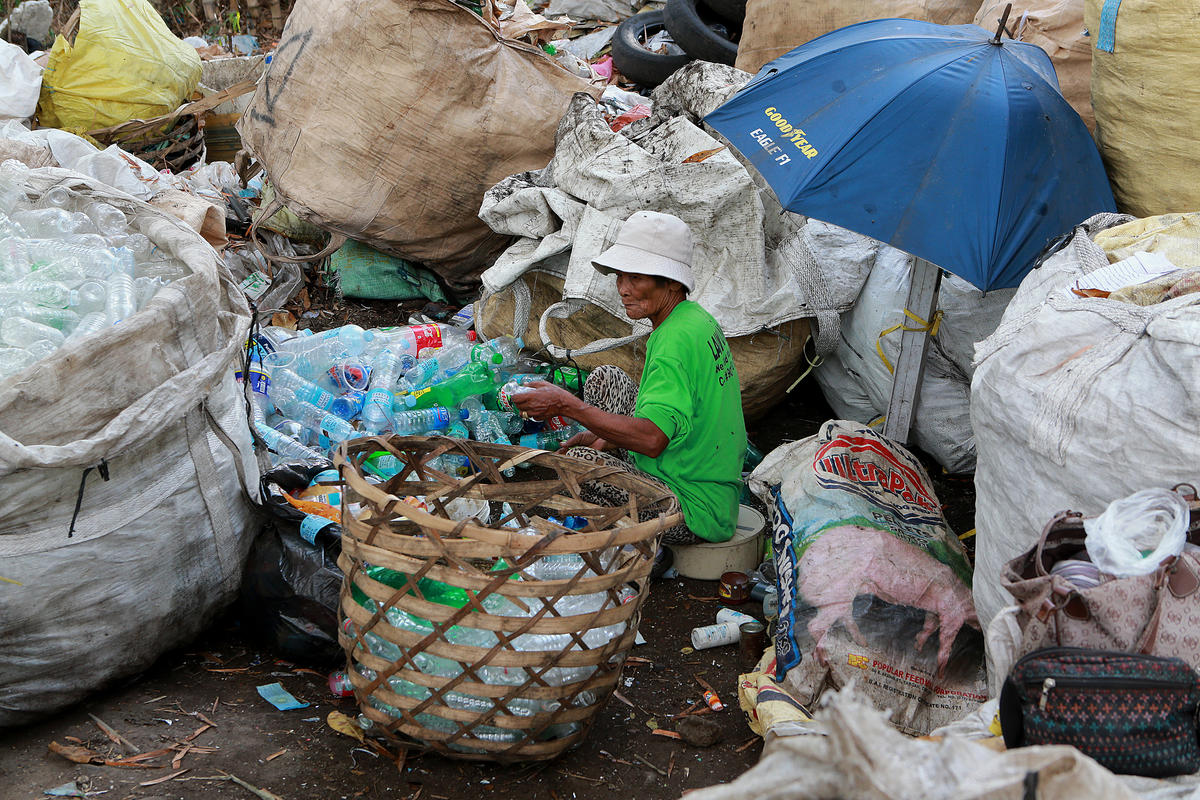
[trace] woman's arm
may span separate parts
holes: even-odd
[[[552,416],[559,415],[575,420],[612,446],[624,448],[653,458],[659,456],[666,448],[669,443],[667,436],[652,422],[646,419],[609,413],[587,403],[565,390],[544,381],[539,381],[529,385],[533,391],[519,393],[513,397],[513,402],[519,409],[535,419],[546,419]]]

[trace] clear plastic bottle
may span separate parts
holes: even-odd
[[[256,423],[256,430],[269,449],[280,456],[281,460],[308,463],[326,460],[324,455],[303,445],[297,441],[262,423]]]
[[[509,336],[502,336],[474,345],[471,349],[471,361],[483,361],[498,367],[515,365],[524,344],[522,339]]]
[[[116,324],[132,316],[137,311],[136,296],[134,285],[132,257],[125,251],[120,251],[117,267],[107,280],[107,289],[106,310],[111,324]]]
[[[463,477],[471,473],[472,469],[469,458],[464,455],[452,453],[447,453],[435,459],[432,463],[434,468],[453,476]],[[462,419],[451,419],[450,425],[444,432],[445,436],[458,439],[470,439],[470,434]]]
[[[271,396],[272,400],[278,408],[290,417],[300,422],[310,429],[326,437],[330,443],[336,444],[356,436],[357,432],[350,423],[324,409],[300,399],[293,390],[283,387],[272,387]]]
[[[121,253],[116,249],[109,247],[101,240],[96,244],[73,243],[49,239],[28,239],[15,246],[9,246],[8,252],[12,258],[24,258],[31,268],[39,271],[53,268],[81,273],[86,277],[104,279],[122,267]],[[47,277],[52,276],[53,272],[46,272]]]
[[[26,180],[29,170],[23,163],[15,160],[0,162],[0,209],[11,210],[17,207],[25,201],[25,190]]]
[[[5,315],[0,324],[0,337],[8,346],[30,348],[36,343],[41,342],[48,342],[56,349],[64,343],[65,337],[62,332],[50,326],[21,317]]]
[[[397,387],[398,391],[410,392],[427,387],[454,374],[464,366],[470,362],[471,349],[469,343],[456,341],[434,350],[426,351],[411,369],[405,372]]]
[[[72,330],[66,341],[69,343],[81,340],[98,333],[110,327],[107,318],[107,314],[101,311],[94,311],[86,314]]]
[[[86,205],[83,212],[89,217],[102,236],[109,237],[122,236],[127,232],[128,224],[124,213],[110,204],[101,202],[94,202]]]
[[[50,308],[23,301],[0,307],[0,313],[22,317],[47,325],[68,334],[80,321],[79,315],[73,311],[68,309]]]
[[[328,411],[331,407],[335,399],[334,395],[312,382],[304,378],[287,368],[278,366],[274,363],[269,364],[265,360],[263,364],[269,367],[270,385],[269,393],[273,400],[276,390],[290,390],[300,400],[311,404],[321,409]]]
[[[82,283],[77,288],[70,291],[67,305],[78,312],[84,314],[107,310],[108,289],[107,284],[92,280]]]
[[[433,355],[417,360],[412,368],[406,371],[397,383],[396,392],[402,394],[411,392],[428,386],[435,382],[441,373],[442,369],[440,361]]]
[[[44,208],[52,207],[57,208],[68,208],[74,203],[74,196],[70,190],[62,186],[53,186],[44,192],[35,204],[37,207]]]
[[[83,228],[86,229],[94,227],[85,215],[73,213],[60,208],[51,207],[14,212],[10,215],[11,219],[19,224],[29,235],[39,238],[55,239],[67,236]]]
[[[459,327],[434,323],[381,329],[377,334],[386,340],[386,346],[398,352],[404,352],[419,359],[426,350],[444,347],[454,343],[467,343],[475,340],[475,331],[465,331]]]
[[[449,410],[443,407],[433,407],[426,409],[416,409],[399,412],[394,415],[394,432],[399,435],[412,435],[443,430],[449,427],[451,423],[451,415]]]
[[[153,277],[139,277],[134,279],[135,297],[137,309],[142,309],[151,301],[158,291],[166,283],[161,278]]]
[[[0,286],[0,306],[13,302],[25,300],[52,307],[66,307],[70,301],[70,289],[64,284],[53,281],[43,281],[32,275],[6,286]]]
[[[146,257],[137,259],[136,277],[154,277],[170,282],[186,277],[191,274],[191,270],[180,259],[169,256],[157,250]]]
[[[22,370],[39,360],[36,356],[26,349],[18,347],[0,347],[0,378],[6,377]]]
[[[308,336],[299,336],[275,343],[277,351],[299,354],[303,353],[311,359],[322,361],[327,364],[343,357],[361,355],[375,334],[356,325],[351,324]]]
[[[378,435],[389,429],[392,425],[394,398],[392,388],[401,373],[401,358],[390,349],[385,347],[372,360],[371,365],[372,369],[370,386],[361,415],[364,431],[372,435]]]

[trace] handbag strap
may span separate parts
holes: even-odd
[[[1164,561],[1154,573],[1156,600],[1154,610],[1134,649],[1137,653],[1149,655],[1154,653],[1160,628],[1160,623],[1168,598],[1185,599],[1194,594],[1200,587],[1200,579],[1187,558],[1176,556]]]
[[[1035,569],[1039,577],[1045,577],[1049,575],[1049,571],[1044,567],[1044,551],[1049,535],[1069,519],[1082,520],[1082,513],[1068,510],[1059,512],[1047,523],[1042,532],[1037,545],[1035,556]]]

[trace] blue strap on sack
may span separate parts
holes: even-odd
[[[1096,49],[1113,54],[1115,48],[1115,28],[1119,9],[1122,0],[1105,0],[1101,12]]]

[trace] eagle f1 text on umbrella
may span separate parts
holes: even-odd
[[[775,125],[783,135],[783,141],[791,143],[804,154],[807,159],[812,159],[818,154],[818,150],[807,140],[805,131],[792,125],[772,106],[765,109],[764,113]],[[769,155],[774,155],[781,152],[782,148],[775,144],[775,140],[766,134],[760,127],[750,132],[750,136],[759,142]],[[791,159],[787,154],[781,154],[774,160],[781,165],[787,164]]]

